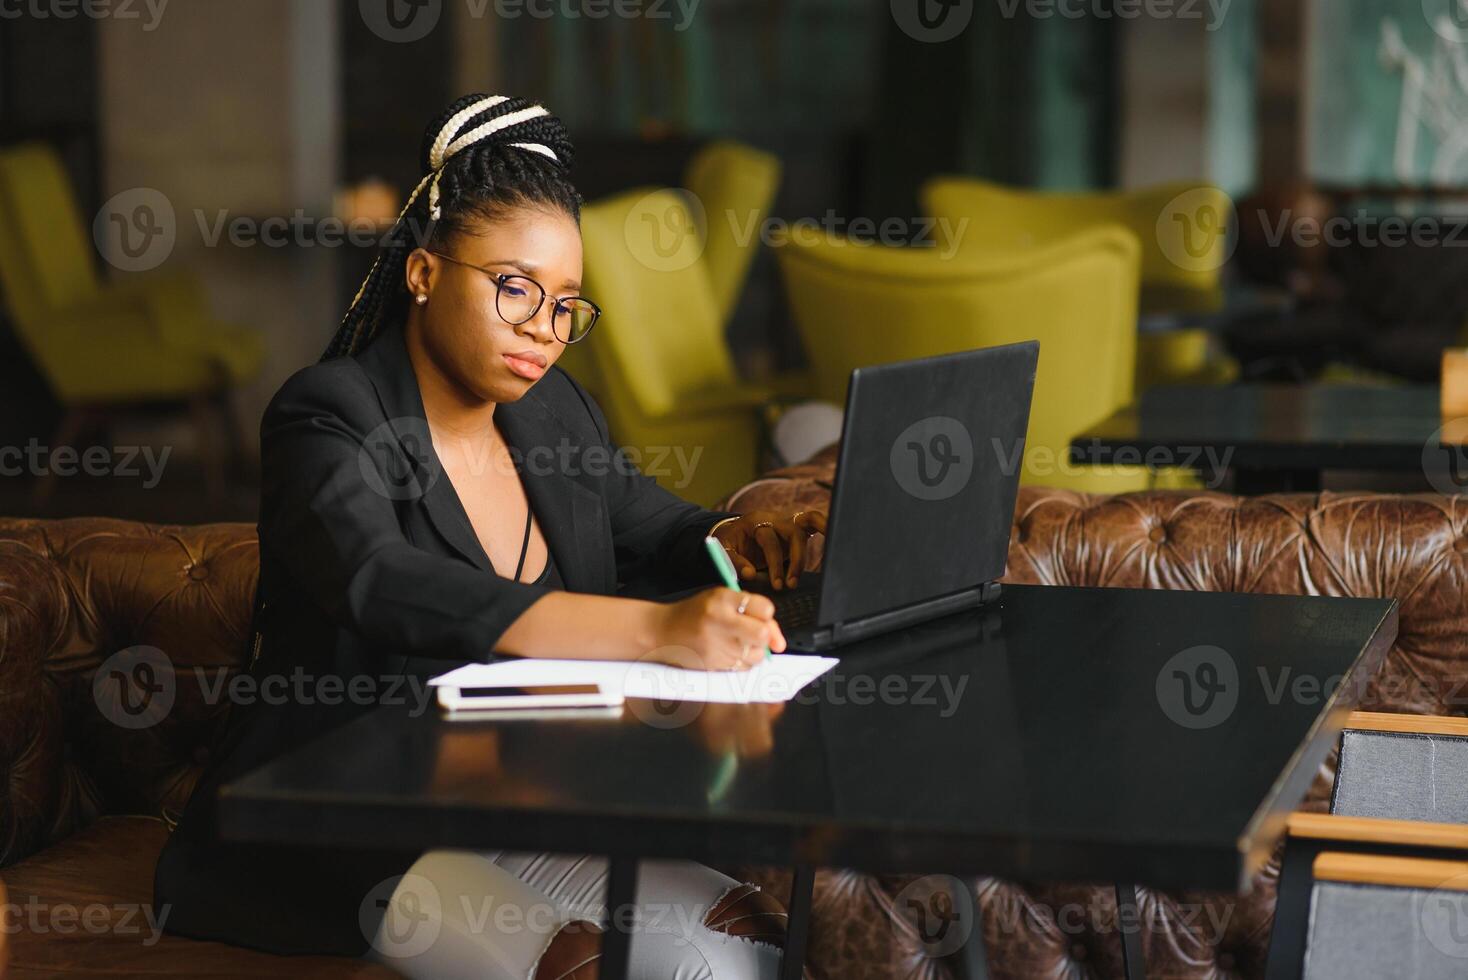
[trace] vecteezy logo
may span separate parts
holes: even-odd
[[[171,661],[161,649],[149,646],[134,646],[115,653],[101,664],[93,678],[93,697],[102,715],[114,724],[124,729],[139,730],[151,727],[166,717],[172,709],[176,694],[176,679]]]
[[[359,8],[363,21],[372,32],[382,39],[390,42],[409,43],[420,40],[428,35],[438,23],[442,12],[442,0],[359,0]]]
[[[629,211],[624,223],[624,237],[630,251],[639,262],[653,271],[670,272],[688,268],[699,260],[703,252],[706,240],[707,214],[697,195],[679,190],[659,189],[640,198]]]
[[[364,937],[377,953],[394,958],[410,958],[421,954],[431,948],[438,938],[443,920],[441,895],[432,881],[421,875],[409,873],[384,879],[370,890],[359,907],[359,923]]]
[[[1468,875],[1458,875],[1447,880],[1421,898],[1420,919],[1424,934],[1432,945],[1447,956],[1460,959],[1468,958]]]
[[[1184,192],[1171,199],[1160,213],[1156,225],[1157,242],[1166,258],[1180,268],[1192,272],[1206,272],[1218,269],[1228,260],[1237,242],[1231,231],[1237,224],[1234,206],[1225,195],[1221,207],[1214,189],[1199,187]]]
[[[1240,685],[1237,664],[1228,652],[1217,646],[1202,645],[1186,649],[1174,655],[1163,666],[1156,679],[1156,696],[1163,711],[1174,722],[1188,729],[1206,729],[1220,724],[1233,714],[1240,694]]]
[[[1459,495],[1468,492],[1468,419],[1452,419],[1435,431],[1424,443],[1422,454],[1422,465],[1424,473],[1432,487],[1440,493],[1450,496]]]
[[[627,699],[626,704],[633,715],[651,727],[662,729],[682,728],[696,720],[702,712],[708,696],[707,672],[699,668],[701,660],[691,649],[680,647],[661,647],[650,652],[630,668],[624,676],[622,692]],[[688,670],[668,671],[661,665],[670,663],[687,664]]]
[[[410,416],[393,418],[373,429],[364,439],[359,455],[359,467],[364,479],[373,491],[390,500],[416,500],[424,496],[439,478],[441,468],[432,447],[432,440],[426,419]]]
[[[157,189],[140,187],[121,192],[107,201],[97,214],[93,226],[93,238],[99,253],[110,264],[121,271],[136,272],[148,271],[161,265],[171,254],[175,245],[177,232],[175,212],[169,199]]]
[[[957,419],[945,416],[930,416],[914,423],[902,431],[893,442],[889,459],[891,470],[899,486],[914,497],[925,500],[940,500],[954,496],[967,485],[972,475],[974,455],[971,437],[967,427]]]
[[[972,17],[974,5],[973,0],[889,0],[893,19],[901,30],[916,41],[936,43],[952,40],[967,27]]]
[[[914,879],[896,895],[895,906],[901,915],[915,930],[928,958],[947,957],[961,949],[972,933],[975,921],[974,901],[968,886],[958,878],[946,875],[929,875]]]

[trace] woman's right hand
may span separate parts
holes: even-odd
[[[738,704],[709,703],[702,706],[693,727],[705,749],[712,754],[719,755],[732,752],[740,759],[750,759],[768,756],[773,750],[775,742],[774,723],[784,711],[785,703],[760,703]]]
[[[716,586],[664,607],[658,637],[659,646],[654,652],[655,659],[678,667],[709,670],[747,670],[764,660],[766,645],[774,652],[783,652],[786,647],[785,638],[774,618],[774,603],[764,596]]]

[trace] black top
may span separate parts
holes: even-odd
[[[708,730],[709,713],[632,700],[624,719],[454,723],[389,708],[227,787],[222,805],[225,834],[245,840],[367,844],[393,838],[421,846],[604,853],[776,866],[796,861],[881,872],[988,874],[1025,880],[1132,881],[1142,885],[1238,891],[1265,861],[1333,746],[1346,713],[1384,658],[1397,632],[1396,602],[1376,599],[1007,585],[992,606],[844,647],[839,665],[774,719],[770,751],[740,760],[732,782],[721,782],[726,733]]]
[[[556,589],[564,589],[564,584],[559,573],[554,564],[554,557],[548,551],[545,565],[533,584],[541,585]],[[521,580],[533,523],[533,508],[528,508],[520,552],[514,577],[517,582]]]
[[[539,576],[534,580],[534,584],[540,585],[554,589],[564,589],[564,583],[558,570],[555,565],[554,557],[548,551],[545,564]]]
[[[172,906],[167,928],[173,932],[284,953],[360,954],[368,945],[358,910],[369,888],[406,870],[420,851],[408,844],[376,853],[229,845],[217,839],[215,804],[219,786],[383,704],[411,705],[419,714],[435,712],[426,680],[466,662],[489,662],[501,633],[533,602],[558,586],[577,592],[612,594],[632,572],[653,566],[690,587],[718,582],[701,543],[711,525],[725,516],[680,500],[617,456],[599,407],[562,369],[552,369],[518,401],[499,405],[495,414],[554,562],[541,582],[521,582],[496,574],[432,445],[415,376],[401,331],[391,328],[360,353],[309,366],[288,380],[268,406],[261,427],[260,573],[255,650],[249,669],[263,691],[284,689],[289,695],[233,705],[211,761],[158,863],[155,900]],[[177,698],[219,696],[217,692],[179,677]]]

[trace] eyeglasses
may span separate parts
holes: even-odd
[[[496,309],[501,318],[513,325],[523,324],[535,316],[543,304],[548,293],[537,281],[527,276],[501,273],[462,261],[443,253],[429,250],[433,254],[447,261],[482,273],[494,280],[497,286]],[[597,305],[584,297],[555,297],[552,318],[552,330],[557,339],[567,344],[575,343],[585,338],[599,318],[601,311]],[[564,313],[567,332],[563,334],[561,324]]]

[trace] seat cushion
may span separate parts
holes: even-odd
[[[310,976],[327,980],[397,980],[398,974],[386,967],[360,960],[323,957],[282,957],[212,942],[195,941],[158,932],[157,923],[166,923],[165,912],[151,913],[153,870],[168,833],[166,825],[151,817],[111,817],[99,819],[74,835],[0,873],[9,896],[2,935],[9,933],[11,964],[4,980],[38,980],[59,975],[214,978]]]

